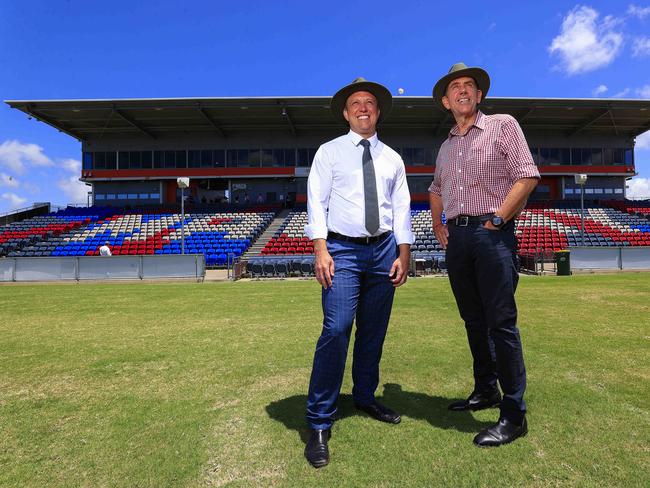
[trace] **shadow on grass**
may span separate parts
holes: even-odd
[[[435,428],[444,429],[453,429],[461,432],[472,433],[477,432],[493,424],[493,422],[484,422],[476,420],[470,412],[452,412],[447,409],[448,404],[456,400],[417,392],[404,391],[399,384],[388,383],[384,385],[383,396],[376,397],[380,402],[400,413],[403,417],[426,421]],[[284,424],[288,429],[297,431],[305,443],[309,434],[305,419],[307,395],[296,395],[269,403],[265,409],[271,418]],[[336,416],[337,421],[350,417],[367,415],[355,408],[351,394],[340,394],[339,399],[338,410]],[[497,419],[498,413],[494,414]]]

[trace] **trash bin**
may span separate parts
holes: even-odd
[[[571,275],[570,258],[570,251],[566,250],[561,251],[555,251],[554,255],[556,266],[556,274],[559,276],[567,276]]]

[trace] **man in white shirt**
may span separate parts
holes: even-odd
[[[305,457],[315,467],[325,466],[329,461],[328,444],[343,377],[352,324],[356,317],[356,330],[353,360],[353,397],[356,407],[377,420],[393,424],[400,423],[400,416],[376,401],[374,394],[379,382],[379,364],[390,315],[395,289],[406,281],[413,238],[410,217],[410,199],[403,160],[396,152],[377,139],[376,125],[388,115],[392,105],[392,95],[381,85],[358,78],[354,82],[338,91],[332,100],[331,109],[335,118],[351,128],[348,133],[322,145],[315,155],[308,181],[308,224],[304,230],[314,244],[316,278],[322,286],[323,328],[316,347],[307,403],[307,421],[311,429],[311,435],[305,449]]]
[[[109,246],[109,242],[105,242],[103,246],[101,246],[99,250],[100,256],[112,256],[112,253]]]

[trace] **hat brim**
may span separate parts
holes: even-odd
[[[378,124],[388,116],[392,108],[392,95],[386,87],[377,83],[366,81],[349,84],[340,90],[332,97],[330,109],[335,119],[345,125],[349,125],[343,114],[348,97],[354,93],[361,91],[366,91],[372,93],[376,98],[380,113],[378,119]]]
[[[450,82],[460,77],[470,77],[475,79],[478,86],[482,93],[481,100],[482,102],[486,97],[490,87],[490,78],[487,72],[481,68],[474,67],[464,69],[455,71],[444,76],[436,83],[433,89],[432,94],[435,102],[443,111],[447,110],[442,103],[442,99]]]

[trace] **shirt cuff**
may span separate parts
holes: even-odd
[[[305,226],[305,233],[310,240],[319,239],[327,239],[328,232],[327,228],[319,227],[315,225],[311,224]]]
[[[394,231],[394,234],[397,245],[403,244],[407,244],[412,245],[414,241],[414,237],[412,232],[410,231]]]

